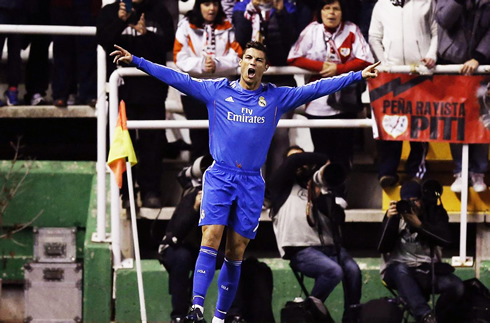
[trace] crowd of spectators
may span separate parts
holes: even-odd
[[[269,65],[274,66],[296,66],[315,73],[305,78],[306,82],[359,70],[376,60],[385,65],[422,64],[432,69],[437,64],[464,64],[460,74],[473,74],[478,65],[490,63],[489,5],[484,1],[474,0],[413,1],[395,0],[362,1],[304,0],[230,0],[214,1],[196,0],[192,9],[179,20],[177,0],[132,0],[133,6],[124,14],[124,4],[109,4],[102,7],[102,0],[26,0],[12,1],[0,0],[0,24],[97,26],[97,38],[83,36],[2,34],[0,44],[8,43],[8,58],[6,73],[7,88],[0,101],[0,105],[54,105],[61,108],[76,104],[96,106],[96,43],[101,44],[109,52],[113,43],[118,43],[156,62],[165,64],[173,49],[173,61],[180,70],[202,78],[231,74],[241,56],[241,48],[250,40],[262,41],[269,49]],[[352,165],[355,130],[351,129],[311,128],[310,132],[315,152],[325,154],[329,159],[342,165],[348,173]],[[161,85],[162,91],[143,91],[151,80],[137,81],[128,78],[127,84],[138,82],[138,86],[121,86],[121,97],[131,105],[128,110],[137,119],[165,119],[165,102],[167,90]],[[377,147],[380,185],[384,188],[396,185],[401,180],[398,171],[403,142],[378,140]],[[338,109],[333,97],[315,100],[306,106],[305,115],[308,119],[356,119],[359,110]],[[487,189],[484,179],[488,166],[488,144],[471,144],[470,149],[470,183],[477,193]],[[406,178],[423,179],[426,174],[426,156],[429,148],[427,142],[410,142],[411,150],[405,165]],[[265,169],[266,182],[279,166],[290,142],[288,128],[278,128],[272,142]],[[190,161],[208,152],[208,130],[190,130],[191,150]],[[199,102],[182,94],[181,99],[185,117],[191,120],[207,118],[207,112]],[[461,144],[450,144],[455,164],[452,191],[461,193]],[[150,131],[141,131],[138,137],[145,147],[166,145],[165,133],[149,135]],[[263,80],[281,86],[296,86],[294,75],[267,75]],[[21,67],[21,50],[30,48],[24,76]],[[155,166],[161,155],[146,157],[141,147],[143,162],[149,160]],[[148,17],[154,15],[154,10],[159,10],[163,18],[157,23]],[[340,186],[336,195],[345,201],[348,191]],[[25,79],[25,96],[19,99],[19,85]],[[53,65],[49,60],[49,45],[53,42]],[[108,18],[108,8],[119,11]],[[150,195],[158,195],[158,189],[153,188]],[[50,83],[52,99],[47,98]],[[155,208],[162,204],[153,199]],[[282,118],[293,118],[292,112]]]
[[[479,65],[490,64],[490,3],[482,0],[362,0],[296,0],[196,0],[192,9],[179,21],[177,16],[178,2],[174,0],[132,0],[130,9],[125,2],[117,1],[102,7],[98,0],[0,0],[0,24],[20,24],[97,26],[97,37],[2,34],[0,44],[8,43],[7,87],[0,105],[54,105],[60,108],[75,104],[96,105],[96,47],[98,42],[110,54],[115,43],[139,56],[164,65],[172,51],[176,68],[200,79],[232,74],[241,58],[243,46],[250,40],[262,42],[268,46],[268,61],[271,66],[296,66],[313,72],[306,82],[362,69],[376,61],[386,65],[422,64],[431,70],[436,64],[462,64],[461,74],[473,74]],[[343,281],[345,303],[344,322],[353,322],[351,308],[360,302],[362,282],[359,266],[341,245],[342,228],[347,192],[344,181],[326,191],[320,180],[313,180],[313,175],[331,163],[339,166],[346,175],[352,167],[354,138],[353,129],[311,128],[310,133],[315,152],[307,153],[300,147],[290,147],[288,129],[278,129],[272,142],[265,171],[267,187],[266,199],[271,209],[274,230],[281,256],[291,261],[292,268],[316,280],[311,295],[324,302],[336,285]],[[396,203],[392,202],[383,221],[383,230],[378,249],[384,254],[383,279],[390,288],[397,289],[418,322],[432,322],[436,320],[425,298],[432,284],[425,269],[433,260],[441,261],[439,247],[450,243],[447,214],[442,206],[423,200],[420,184],[426,174],[425,160],[429,143],[410,142],[411,150],[405,166],[408,180],[402,187],[401,198],[411,203],[411,209],[403,213],[396,209]],[[142,207],[161,208],[161,184],[163,151],[167,141],[164,130],[131,131],[139,161],[135,176],[141,193]],[[161,261],[169,271],[173,310],[171,319],[184,318],[188,307],[189,273],[193,266],[200,233],[184,232],[182,245],[166,237],[160,251]],[[129,120],[164,120],[168,87],[153,78],[126,78],[119,88],[119,98],[125,100]],[[398,171],[402,149],[402,141],[378,141],[379,183],[384,189],[400,182]],[[476,192],[487,191],[484,175],[488,169],[488,144],[471,144],[470,149],[470,183]],[[445,310],[462,295],[461,281],[449,271],[437,276],[436,292],[442,294],[436,306],[442,322]],[[360,111],[339,109],[325,96],[308,104],[304,113],[308,119],[355,119]],[[175,220],[196,222],[200,201],[200,185],[189,184],[174,214]],[[209,131],[191,130],[190,163],[209,152]],[[207,119],[207,110],[204,104],[185,95],[180,96],[185,116],[188,120]],[[455,163],[453,192],[461,192],[461,145],[451,143],[451,152]],[[19,85],[22,79],[21,50],[31,45],[25,73],[26,95],[19,100]],[[281,86],[297,86],[293,75],[266,75],[263,80]],[[490,110],[490,89],[487,85],[480,100]],[[127,187],[122,190],[123,206],[129,207]],[[49,63],[49,45],[53,41],[53,69]],[[107,63],[109,76],[116,65]],[[51,82],[52,100],[46,97]],[[324,214],[316,218],[311,214]]]

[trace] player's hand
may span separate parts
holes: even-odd
[[[113,63],[119,64],[122,63],[130,64],[132,62],[133,56],[133,55],[126,50],[121,47],[117,45],[113,45],[117,50],[114,51],[109,55],[114,57]]]
[[[147,31],[146,27],[145,14],[143,13],[140,18],[137,24],[135,25],[130,24],[129,26],[136,30],[136,31],[142,35],[145,35]]]
[[[435,64],[435,60],[430,58],[423,58],[421,61],[426,67],[430,69],[434,68]]]
[[[216,63],[212,57],[210,56],[206,56],[205,60],[204,71],[210,73],[214,73],[216,69]]]
[[[127,13],[125,3],[123,2],[119,2],[119,6],[118,15],[119,19],[123,20],[125,22],[127,21],[131,14],[132,13]]]
[[[364,79],[371,78],[376,78],[378,75],[378,71],[376,68],[381,62],[379,61],[367,67],[362,71],[362,76]]]
[[[390,218],[398,214],[398,213],[396,209],[396,201],[390,201],[390,203],[389,207],[387,211],[387,217]]]
[[[473,74],[478,67],[479,66],[479,62],[478,61],[474,59],[470,59],[464,63],[462,69],[461,67],[460,73],[464,75],[469,75]]]
[[[324,62],[323,65],[321,72],[320,70],[320,74],[322,77],[326,77],[335,76],[337,71],[337,64],[329,62]]]

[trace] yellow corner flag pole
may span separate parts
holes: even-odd
[[[126,110],[124,101],[120,101],[119,114],[112,144],[110,148],[107,164],[114,173],[119,188],[122,188],[122,178],[124,171],[127,171],[128,186],[130,202],[130,208],[133,240],[136,266],[138,288],[140,305],[141,322],[147,323],[146,307],[145,303],[143,283],[138,235],[136,219],[136,212],[133,187],[133,183],[131,167],[135,165],[137,161],[127,126]]]

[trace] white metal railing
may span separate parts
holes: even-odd
[[[109,118],[111,141],[117,120],[118,106],[118,86],[122,77],[131,76],[145,76],[145,73],[135,68],[123,68],[115,71],[111,76],[109,82]],[[371,127],[374,121],[370,119],[365,119],[343,120],[279,120],[278,127],[296,128],[325,127]],[[178,128],[207,128],[209,124],[207,120],[178,121],[174,120],[156,121],[134,121],[128,120],[128,128],[133,129],[155,129]],[[398,73],[441,74],[459,74],[462,65],[439,65],[431,70],[422,65],[410,65],[408,66],[381,66],[378,68],[381,72]],[[462,198],[460,229],[460,260],[463,265],[466,261],[467,217],[467,207],[468,185],[467,180],[463,185]],[[119,249],[119,244],[114,245],[115,239],[119,239],[119,232],[114,231],[117,225],[117,231],[119,231],[119,189],[114,179],[111,175],[111,216],[113,249],[116,253],[114,246]],[[312,74],[311,72],[295,67],[271,67],[266,74],[273,75],[295,74],[304,75]],[[467,178],[468,169],[468,145],[463,145],[463,178]],[[490,73],[490,66],[479,66],[476,73]]]

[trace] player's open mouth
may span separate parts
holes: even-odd
[[[248,71],[248,76],[249,78],[253,78],[255,76],[255,72],[256,72],[254,68],[249,68]]]

